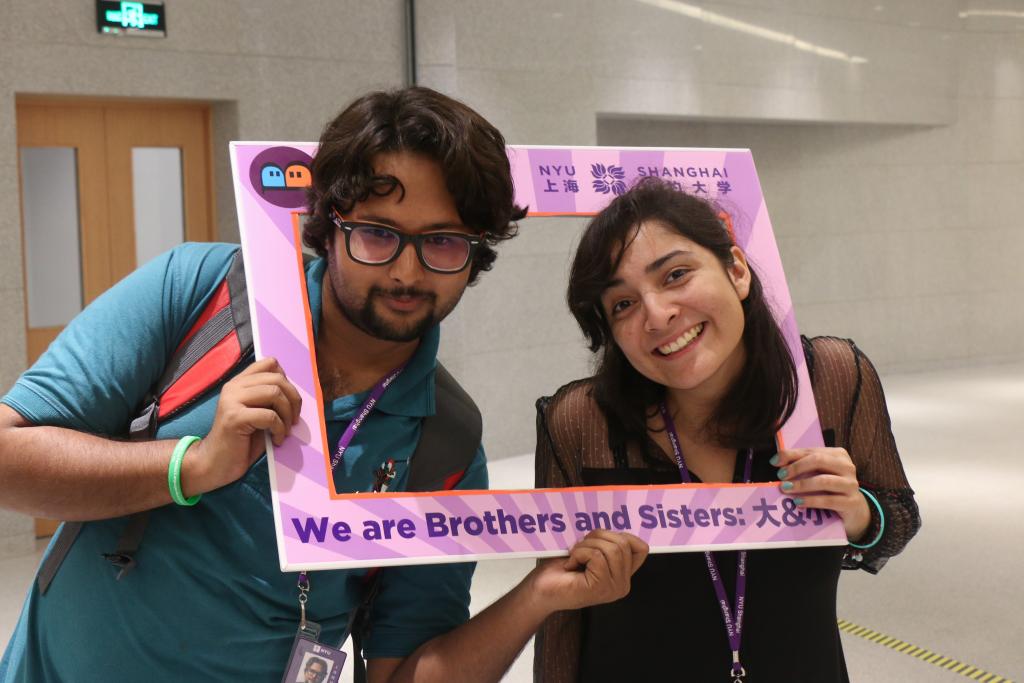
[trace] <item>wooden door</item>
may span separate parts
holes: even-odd
[[[78,210],[82,305],[88,303],[111,285],[110,256],[107,203],[105,193],[106,158],[104,116],[102,108],[94,106],[38,106],[19,103],[17,107],[17,133],[19,153],[19,178],[22,186],[21,203],[23,226],[26,213],[25,155],[35,149],[73,149],[77,183],[77,202]],[[62,325],[33,325],[26,316],[28,365],[32,364],[62,329]],[[27,267],[29,262],[28,254],[22,254]],[[23,251],[28,245],[23,233]],[[28,294],[28,284],[26,280],[26,298]]]
[[[214,235],[213,198],[210,190],[211,160],[208,128],[209,116],[207,108],[193,105],[109,106],[105,111],[107,180],[111,235],[110,267],[114,283],[137,268],[136,253],[136,193],[131,191],[133,184],[133,153],[142,150],[177,150],[180,155],[182,207],[184,219],[184,239],[188,241],[210,241]]]
[[[183,241],[210,241],[215,235],[209,107],[201,104],[19,97],[16,104],[25,274],[27,363],[34,363],[75,313],[140,265],[140,234],[144,243],[141,257],[149,258],[148,249]],[[139,230],[161,230],[162,207],[149,210],[154,198],[171,201],[182,226],[156,238]],[[64,256],[65,268],[53,275],[54,263],[45,263],[45,253],[55,249]],[[36,536],[51,535],[59,522],[36,519]],[[57,235],[51,220],[55,209],[66,224],[63,235]],[[148,195],[143,190],[152,171],[162,173],[161,179],[169,179],[164,185],[149,183]],[[50,277],[71,278],[70,286],[50,286]],[[169,161],[171,170],[152,170],[151,163]],[[56,175],[65,180],[66,187],[47,187]],[[61,167],[59,174],[47,173],[53,163]],[[55,303],[53,296],[66,297]]]

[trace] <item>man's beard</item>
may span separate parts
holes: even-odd
[[[451,310],[439,316],[436,307],[436,294],[409,287],[386,290],[375,285],[368,292],[366,298],[359,302],[336,292],[336,299],[342,313],[357,327],[371,336],[385,341],[398,342],[409,342],[420,338]],[[411,296],[427,299],[428,311],[420,319],[404,322],[390,321],[378,315],[374,301],[383,296]]]
[[[398,342],[409,342],[419,339],[429,330],[450,314],[460,299],[461,293],[450,301],[442,302],[439,308],[436,294],[412,287],[399,287],[387,289],[377,286],[371,287],[364,298],[360,298],[356,293],[346,288],[340,273],[329,263],[329,271],[334,299],[339,309],[352,324],[372,337],[385,341]],[[391,321],[378,314],[375,305],[382,296],[411,296],[423,299],[427,302],[427,311],[419,319],[404,321]]]

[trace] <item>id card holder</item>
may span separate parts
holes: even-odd
[[[338,683],[347,655],[342,651],[317,642],[321,629],[320,625],[307,620],[299,629],[296,635],[285,672],[282,683]]]
[[[338,683],[340,676],[347,655],[340,650],[322,644],[318,642],[322,629],[321,625],[306,619],[306,607],[310,586],[308,574],[304,571],[300,573],[297,586],[299,593],[300,618],[299,625],[281,683]]]

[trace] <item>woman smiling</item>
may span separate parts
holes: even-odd
[[[776,451],[774,436],[796,406],[797,380],[794,363],[765,297],[760,280],[712,205],[650,177],[613,201],[586,228],[574,259],[568,291],[568,305],[598,358],[596,375],[564,386],[552,397],[538,400],[537,486],[542,487],[693,482],[728,483],[777,481],[798,507],[832,510],[842,518],[850,546],[654,555],[634,574],[631,594],[614,603],[551,616],[536,638],[535,679],[543,682],[646,680],[837,682],[848,680],[836,619],[836,589],[840,568],[862,568],[874,573],[905,546],[921,524],[895,445],[880,383],[873,366],[852,342],[831,337],[803,341],[826,447]]]

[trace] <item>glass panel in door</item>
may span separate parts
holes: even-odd
[[[181,150],[176,147],[133,147],[132,154],[133,200],[136,266],[141,266],[156,256],[182,243],[185,237]]]
[[[61,328],[82,310],[83,304],[77,162],[76,149],[71,147],[22,147],[21,152],[21,183],[29,329]]]

